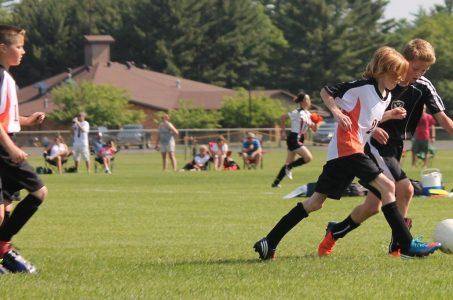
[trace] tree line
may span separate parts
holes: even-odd
[[[412,22],[405,20],[383,19],[388,0],[195,0],[24,0],[10,13],[1,10],[0,19],[27,28],[26,55],[21,66],[13,71],[19,85],[23,86],[64,71],[68,68],[83,64],[83,34],[110,34],[117,40],[112,46],[112,60],[120,62],[133,61],[140,67],[229,88],[264,89],[283,89],[296,93],[301,89],[313,95],[317,99],[320,88],[326,84],[349,80],[360,77],[366,63],[376,48],[386,44],[401,50],[406,42],[415,37],[423,38],[431,42],[436,49],[437,61],[427,75],[436,86],[452,116],[453,109],[453,76],[452,67],[453,23],[452,12],[453,0],[447,0],[430,11],[420,11]]]

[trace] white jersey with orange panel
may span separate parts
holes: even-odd
[[[18,105],[16,86],[15,80],[12,77],[5,69],[0,66],[0,122],[3,127],[7,133],[15,133],[20,132],[21,128],[19,120]]]
[[[327,160],[330,160],[358,153],[364,153],[364,145],[369,140],[372,133],[381,120],[386,108],[390,102],[391,96],[389,91],[384,99],[379,90],[375,79],[369,79],[367,80],[358,80],[350,82],[341,83],[331,86],[326,86],[325,90],[334,98],[336,103],[343,113],[351,118],[352,128],[350,131],[346,131],[337,125],[335,131],[334,135],[328,146]]]
[[[299,108],[287,113],[291,122],[291,132],[296,133],[300,136],[304,134],[312,123],[311,118],[311,114],[309,111]]]

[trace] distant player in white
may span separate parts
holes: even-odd
[[[392,48],[386,47],[380,47],[374,54],[364,73],[365,80],[324,87],[321,92],[321,97],[338,122],[335,134],[329,144],[327,161],[317,181],[314,194],[304,202],[300,202],[274,226],[267,236],[255,243],[254,248],[261,260],[274,259],[276,247],[284,236],[301,221],[311,213],[322,208],[327,197],[339,200],[345,188],[349,186],[355,177],[358,177],[365,186],[378,191],[381,196],[383,214],[402,248],[402,255],[408,257],[425,256],[441,248],[439,243],[429,244],[413,239],[396,204],[394,183],[384,175],[376,163],[364,153],[364,147],[370,135],[381,119],[391,97],[390,92],[396,85],[404,79],[408,68],[408,63],[402,55]],[[406,110],[399,108],[386,112],[385,118],[403,118]],[[330,237],[324,242],[329,243],[334,238]]]
[[[83,111],[77,115],[77,117],[73,119],[73,123],[72,127],[73,131],[73,152],[75,167],[76,171],[78,171],[80,159],[82,158],[86,163],[87,172],[90,173],[90,156],[88,135],[90,128],[89,123],[85,119],[86,115]]]
[[[280,187],[280,183],[285,176],[292,180],[292,168],[297,167],[310,162],[313,156],[306,146],[304,144],[304,140],[305,134],[310,127],[315,132],[317,129],[317,123],[312,121],[309,109],[311,105],[311,100],[309,95],[301,91],[292,101],[300,106],[296,109],[281,116],[281,135],[284,140],[286,137],[287,149],[287,157],[285,163],[281,168],[271,186],[274,187]],[[286,134],[286,122],[289,117],[291,124],[291,131],[287,137]],[[297,160],[296,156],[300,156]]]

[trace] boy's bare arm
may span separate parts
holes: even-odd
[[[437,113],[436,113],[433,115],[438,123],[443,128],[451,135],[453,135],[453,120],[445,114],[446,113],[442,111]]]
[[[351,130],[352,126],[352,123],[350,119],[347,115],[343,114],[340,109],[335,102],[334,98],[323,88],[320,93],[320,95],[323,101],[327,107],[332,113],[341,128],[347,131]]]
[[[45,117],[45,113],[41,112],[36,112],[31,115],[27,117],[23,116],[19,116],[19,119],[20,125],[24,126],[28,126],[36,124],[40,124],[44,121]]]
[[[26,159],[27,159],[28,154],[27,154],[22,150],[14,144],[14,143],[4,129],[3,126],[0,126],[0,143],[10,156],[12,161],[15,163],[20,163]]]

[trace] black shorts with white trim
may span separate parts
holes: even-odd
[[[324,165],[323,170],[316,183],[315,192],[321,193],[327,195],[328,198],[339,200],[341,197],[345,189],[351,184],[355,177],[359,177],[360,181],[366,184],[372,182],[382,171],[368,156],[362,153],[355,154],[335,159],[329,161]]]

